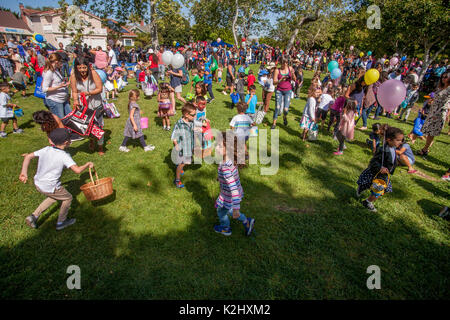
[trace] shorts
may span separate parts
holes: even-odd
[[[317,109],[316,116],[317,120],[326,120],[327,115],[328,111],[329,110]]]
[[[14,117],[6,118],[0,118],[0,120],[4,123],[8,123],[10,119],[11,120],[17,120],[15,116]]]
[[[15,89],[20,90],[26,90],[26,86],[23,84],[12,82],[14,83],[12,83]]]
[[[232,87],[233,85],[233,81],[231,77],[226,77],[226,83],[227,87]]]
[[[182,91],[182,85],[179,85],[174,88],[175,93],[181,93]]]

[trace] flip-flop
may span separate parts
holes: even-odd
[[[408,174],[413,174],[418,172],[418,170],[414,170],[410,171],[407,171]]]

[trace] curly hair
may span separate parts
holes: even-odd
[[[51,131],[59,127],[57,122],[51,112],[45,110],[42,110],[34,112],[32,116],[34,121],[40,125],[41,125],[41,129],[49,135]]]

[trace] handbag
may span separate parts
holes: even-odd
[[[263,109],[263,105],[261,105],[258,109],[255,116],[255,123],[257,124],[261,124],[263,121],[266,114],[266,113]]]
[[[97,110],[93,110],[88,108],[86,97],[84,93],[80,93],[80,99],[83,106],[83,110],[76,108],[63,118],[61,120],[65,128],[82,136],[87,136],[94,137],[100,140],[104,134],[104,132],[99,126],[95,120],[95,115]]]
[[[34,96],[39,98],[44,99],[46,98],[46,95],[44,91],[43,93],[42,86],[43,79],[40,75],[36,80],[36,84],[34,94]]]

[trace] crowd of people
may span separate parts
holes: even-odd
[[[57,227],[58,231],[74,223],[76,219],[67,219],[67,211],[70,206],[71,196],[60,184],[59,177],[64,166],[78,173],[93,165],[90,161],[79,168],[64,150],[70,145],[70,141],[81,137],[65,129],[64,121],[76,110],[91,109],[96,126],[103,128],[104,105],[112,102],[131,78],[136,79],[136,88],[128,92],[128,118],[124,131],[124,139],[118,150],[128,152],[127,144],[130,139],[138,139],[145,151],[154,151],[155,145],[146,144],[142,130],[139,102],[141,95],[156,97],[163,130],[172,130],[171,139],[174,145],[172,158],[176,166],[174,183],[177,188],[183,188],[182,178],[185,166],[190,164],[195,153],[199,151],[202,157],[209,155],[212,149],[211,124],[206,114],[207,104],[214,103],[213,83],[223,86],[222,94],[231,96],[231,108],[236,107],[237,113],[229,123],[234,134],[232,140],[224,132],[214,151],[223,157],[217,172],[221,192],[215,204],[220,222],[214,229],[224,235],[232,234],[228,215],[242,222],[247,235],[251,234],[255,221],[240,212],[243,190],[239,179],[237,154],[231,155],[225,149],[231,145],[243,149],[246,158],[246,144],[252,127],[261,123],[269,111],[273,94],[276,100],[270,128],[276,129],[278,117],[283,113],[283,125],[287,126],[291,99],[299,99],[304,80],[303,70],[311,70],[315,73],[307,90],[307,99],[299,125],[302,130],[300,137],[309,148],[307,140],[318,139],[319,134],[330,134],[339,143],[333,155],[342,156],[347,147],[345,142],[353,140],[355,127],[362,118],[361,130],[368,130],[368,118],[379,122],[382,116],[393,117],[406,122],[422,91],[427,94],[425,103],[420,110],[409,135],[397,128],[376,122],[372,123],[370,137],[366,142],[373,155],[367,169],[362,172],[357,182],[357,197],[366,189],[371,189],[371,195],[361,203],[371,211],[376,211],[374,203],[383,193],[392,191],[390,176],[398,165],[408,166],[408,173],[418,173],[414,166],[415,158],[410,146],[417,138],[427,140],[419,155],[427,156],[436,136],[440,135],[448,119],[449,97],[449,68],[447,60],[423,70],[423,62],[416,58],[401,57],[397,55],[376,58],[371,52],[357,54],[356,50],[337,51],[292,49],[288,51],[259,44],[239,48],[199,41],[191,44],[153,48],[125,48],[108,43],[107,50],[82,46],[66,48],[62,45],[51,53],[31,43],[0,43],[0,60],[2,79],[0,98],[1,125],[0,136],[6,138],[5,126],[12,120],[14,133],[22,133],[18,126],[9,92],[11,85],[15,92],[26,94],[27,85],[36,82],[44,94],[43,103],[47,109],[34,113],[33,118],[47,134],[52,146],[26,155],[20,177],[20,181],[27,182],[27,167],[34,157],[39,157],[38,171],[34,179],[37,189],[48,198],[26,220],[31,227],[36,228],[38,216],[56,200],[63,200]],[[377,97],[378,88],[389,79],[401,80],[408,89],[404,101],[393,111],[384,110]],[[167,50],[184,56],[184,65],[178,68],[164,62],[164,54]],[[378,81],[367,85],[364,76],[368,69],[376,69],[380,75]],[[94,150],[96,141],[100,155],[104,154],[104,137],[91,137],[90,149]],[[341,76],[335,79],[326,68],[331,61],[337,62]],[[181,118],[171,127],[171,119],[176,113],[176,99],[182,103]],[[377,192],[372,186],[374,181],[381,176],[385,182],[385,188]],[[257,83],[262,89],[262,102],[257,99]],[[250,68],[250,64],[260,64],[256,75]],[[183,86],[189,86],[189,93],[183,98]],[[449,180],[448,171],[442,178]],[[422,72],[424,81],[419,77]]]

